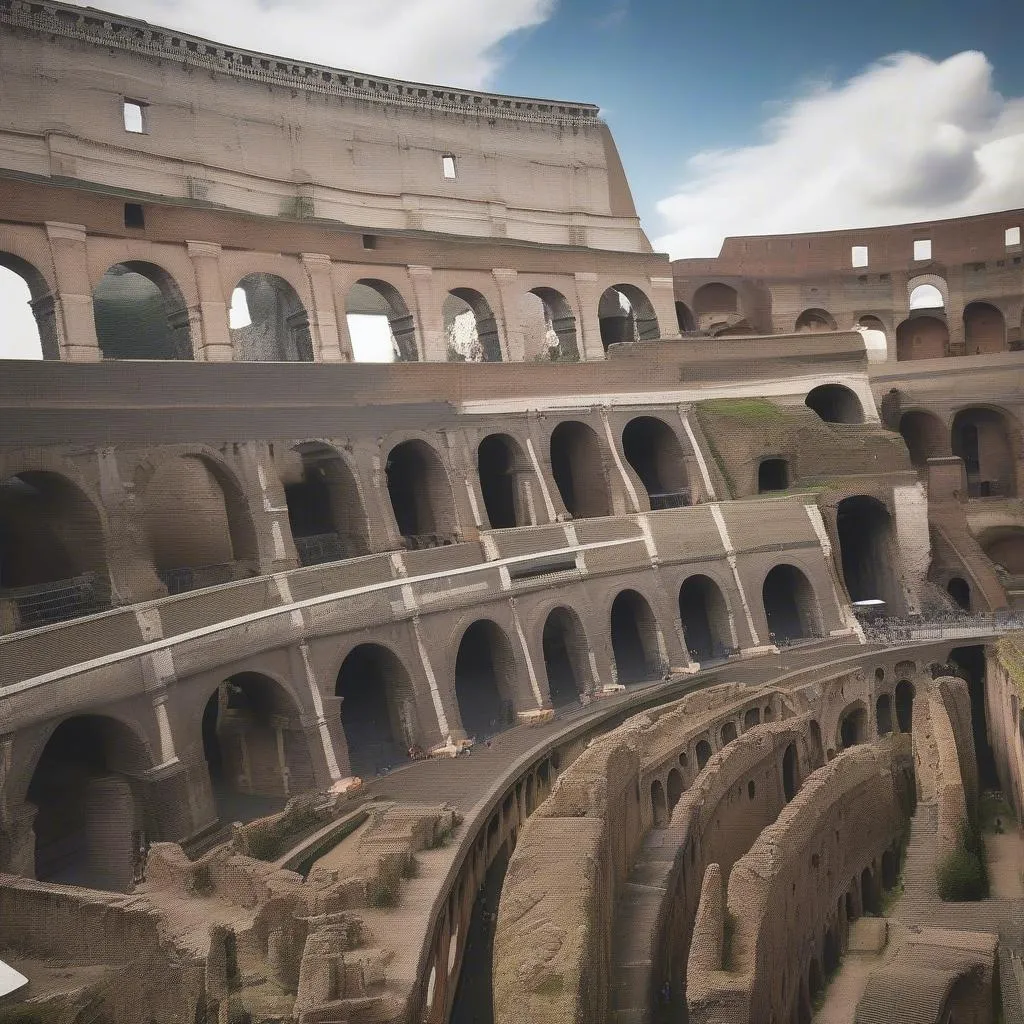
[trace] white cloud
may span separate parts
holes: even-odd
[[[552,13],[556,0],[215,0],[103,0],[103,9],[240,47],[342,68],[417,81],[482,88],[490,82],[500,63],[495,47],[511,33],[543,23]]]
[[[31,296],[28,286],[20,276],[0,266],[0,309],[3,315],[2,329],[0,329],[0,359],[41,359],[41,351],[38,329],[30,305]]]
[[[677,192],[657,204],[667,229],[654,245],[674,257],[717,256],[724,236],[798,232],[873,226],[977,214],[1024,205],[1024,98],[1005,99],[992,88],[992,69],[982,52],[966,51],[942,61],[907,53],[891,55],[842,85],[820,84],[766,123],[764,142],[731,150],[700,153],[689,161],[687,177]]]

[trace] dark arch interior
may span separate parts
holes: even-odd
[[[660,335],[658,321],[650,300],[642,290],[632,285],[619,284],[605,290],[600,299],[598,312],[601,340],[606,351],[612,344],[659,339]]]
[[[865,422],[860,402],[855,393],[845,386],[834,384],[817,386],[808,393],[805,403],[811,409],[825,422],[853,424]]]
[[[783,458],[768,458],[761,461],[758,468],[758,493],[763,493],[788,489],[789,484],[789,470],[788,461]]]
[[[903,609],[898,584],[892,575],[899,564],[894,542],[891,516],[883,504],[874,498],[862,495],[842,499],[837,510],[837,529],[840,546],[843,575],[851,601],[856,602],[875,599],[884,600],[890,613]]]
[[[710,743],[706,740],[701,739],[696,745],[695,750],[698,766],[698,770],[702,770],[706,765],[712,754],[712,749]]]
[[[587,518],[612,515],[611,502],[598,437],[590,427],[578,421],[566,421],[559,424],[551,434],[550,449],[552,472],[566,510],[576,518]]]
[[[446,473],[437,454],[424,441],[410,440],[396,445],[389,453],[386,464],[386,474],[389,494],[398,529],[407,548],[427,547],[452,542],[454,538],[454,515],[453,500]]]
[[[450,361],[501,362],[502,354],[497,323],[490,305],[485,297],[476,289],[459,287],[451,290],[443,302],[443,315]],[[466,315],[471,313],[474,321],[473,331],[463,332],[456,326],[457,322],[466,322]]]
[[[799,569],[789,564],[783,564],[774,567],[765,578],[762,589],[762,597],[769,629],[776,643],[786,643],[815,636],[818,632],[816,600],[809,581]]]
[[[535,287],[529,292],[541,302],[545,338],[541,353],[544,354],[543,347],[547,347],[547,356],[554,361],[573,362],[580,360],[575,315],[565,296],[556,290],[548,287]],[[552,335],[556,342],[552,344]]]
[[[1008,419],[999,411],[982,408],[973,408],[960,411],[954,419],[951,434],[953,454],[962,458],[966,472],[969,497],[999,496],[1008,497],[1016,495],[1016,437]]]
[[[528,525],[530,520],[528,500],[529,474],[525,466],[525,459],[518,445],[511,437],[501,434],[490,434],[482,440],[477,451],[477,465],[483,499],[491,529],[502,529]]]
[[[468,736],[481,741],[514,723],[514,709],[511,687],[515,672],[513,653],[508,638],[496,624],[488,620],[479,620],[468,627],[461,640],[456,658],[455,675],[455,690],[463,727]]]
[[[708,576],[696,575],[688,578],[680,588],[678,599],[680,617],[688,650],[694,660],[701,662],[727,656],[731,647],[731,637],[726,604],[719,587]]]
[[[670,815],[681,798],[684,788],[681,772],[676,768],[672,768],[667,777],[667,788],[668,810]]]
[[[654,615],[647,601],[635,590],[624,590],[617,595],[611,608],[610,627],[613,650],[620,683],[633,683],[649,679],[659,674],[659,654],[656,634],[657,626]]]
[[[371,776],[379,774],[405,760],[416,739],[413,731],[415,719],[410,680],[402,663],[391,651],[380,645],[368,643],[355,647],[343,661],[336,680],[335,693],[341,700],[340,717],[348,749],[351,772],[357,776]]]
[[[792,800],[799,786],[797,758],[795,745],[791,742],[785,750],[783,758],[783,788],[786,801]]]
[[[992,304],[981,302],[972,302],[965,307],[963,316],[965,347],[965,354],[969,355],[998,353],[1007,349],[1005,322],[1002,312]]]
[[[686,304],[680,301],[676,301],[675,304],[677,323],[680,333],[687,333],[692,332],[697,329],[694,315]]]
[[[578,701],[583,682],[586,678],[581,672],[583,660],[586,656],[586,640],[582,633],[582,629],[571,613],[565,608],[556,608],[549,615],[543,628],[542,645],[551,702],[554,707],[564,706]]]
[[[897,357],[899,361],[920,359],[943,358],[950,354],[948,327],[943,316],[920,315],[924,310],[912,315],[898,325],[896,334],[897,346]]]
[[[695,292],[693,300],[693,309],[698,316],[705,314],[714,314],[733,313],[738,310],[738,293],[733,287],[721,282],[712,282],[702,286]]]
[[[878,696],[876,703],[876,726],[879,736],[887,735],[893,731],[892,710],[892,703],[890,695],[887,692]]]
[[[667,824],[667,803],[664,788],[660,780],[654,779],[650,786],[653,817],[655,827],[662,827]]]
[[[176,360],[194,358],[187,305],[176,283],[166,271],[152,264],[143,262],[126,262],[110,267],[93,291],[93,306],[97,338],[104,359]]]
[[[847,711],[842,715],[840,723],[840,747],[844,749],[867,742],[867,713],[863,707],[857,707]]]
[[[948,581],[947,588],[947,592],[961,610],[970,612],[971,608],[971,593],[969,584],[961,577],[953,577]]]
[[[826,310],[818,309],[807,309],[802,312],[796,321],[795,328],[796,332],[820,332],[835,331],[837,327],[834,319]]]
[[[641,416],[631,420],[623,430],[622,443],[626,459],[637,474],[647,492],[652,510],[687,506],[691,503],[690,490],[683,451],[676,435],[663,421],[655,417]]]
[[[938,416],[922,411],[911,411],[902,415],[899,421],[899,430],[908,448],[912,464],[919,469],[925,467],[929,458],[940,457],[948,453],[948,444],[946,430]]]
[[[721,735],[722,745],[724,746],[734,741],[737,737],[737,730],[734,722],[728,721],[722,726]]]
[[[967,681],[971,700],[971,718],[972,730],[981,786],[984,789],[1000,789],[995,765],[995,759],[989,739],[989,728],[987,718],[987,705],[985,697],[985,685],[987,668],[985,650],[980,644],[953,649],[948,659],[959,669],[959,674]],[[912,703],[914,692],[911,687],[909,694]],[[897,694],[897,710],[901,704]]]
[[[237,359],[247,361],[298,361],[309,362],[313,360],[313,347],[307,310],[292,285],[280,276],[266,273],[255,273],[245,276],[236,286],[235,293],[239,290],[244,294],[250,323],[230,330]]]

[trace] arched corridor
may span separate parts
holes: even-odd
[[[947,592],[959,608],[967,612],[971,612],[971,589],[969,584],[961,577],[952,577],[947,584]]]
[[[481,741],[514,724],[515,714],[513,694],[515,682],[515,660],[510,642],[503,630],[492,621],[482,619],[470,624],[461,638],[455,664],[455,691],[464,730],[469,737]]]
[[[941,420],[935,414],[919,410],[904,413],[900,418],[899,431],[907,446],[912,464],[917,468],[925,468],[929,458],[941,457],[949,454],[949,448],[947,431]]]
[[[790,483],[789,464],[785,458],[767,458],[760,462],[758,468],[758,494],[788,489]]]
[[[808,394],[804,403],[817,414],[824,422],[852,424],[864,423],[864,413],[859,399],[851,389],[839,384],[825,384],[814,388]]]
[[[610,616],[610,632],[619,682],[624,684],[642,681],[660,676],[662,669],[657,633],[658,627],[654,614],[647,600],[635,590],[627,589],[617,595],[612,605]]]
[[[447,294],[442,307],[448,361],[465,362],[502,362],[502,349],[496,320],[488,300],[478,291],[471,288],[454,288]]]
[[[695,317],[688,306],[684,302],[676,301],[675,304],[677,323],[680,333],[689,333],[693,332],[697,329]]]
[[[876,730],[879,736],[885,736],[893,731],[892,708],[891,697],[887,692],[879,695],[876,701]]]
[[[820,635],[821,630],[816,596],[807,578],[797,567],[787,564],[781,564],[774,567],[766,576],[762,586],[762,599],[772,642],[783,644]]]
[[[641,415],[629,421],[622,432],[622,447],[627,461],[636,473],[647,493],[651,510],[682,507],[692,503],[684,453],[677,436],[660,418]]]
[[[693,297],[693,310],[698,320],[698,325],[703,325],[707,317],[712,318],[739,312],[739,301],[738,294],[735,288],[721,282],[710,282],[698,288]]]
[[[535,287],[523,296],[522,319],[526,356],[541,360],[547,359],[554,362],[578,362],[580,357],[575,314],[569,302],[561,292],[549,287]]]
[[[681,586],[678,597],[679,613],[688,653],[696,661],[701,662],[726,656],[734,646],[730,626],[728,609],[724,596],[716,583],[706,575],[697,574],[686,579]]]
[[[969,497],[1011,497],[1017,494],[1017,465],[1020,447],[1019,430],[1007,415],[996,409],[976,407],[961,410],[954,418],[951,433],[953,454],[961,458],[965,466]]]
[[[935,316],[925,315],[915,315],[898,324],[896,335],[898,361],[945,358],[949,351],[949,332],[945,320]]]
[[[792,800],[800,786],[799,771],[795,745],[791,742],[785,749],[782,764],[782,773],[784,797],[787,803]]]
[[[600,298],[598,313],[601,338],[605,352],[612,344],[651,340],[660,338],[660,330],[656,314],[648,296],[637,286],[626,284],[619,284],[606,289]]]
[[[869,738],[867,710],[860,704],[845,709],[840,717],[839,731],[837,739],[837,749],[844,749],[867,742]]]
[[[313,361],[314,355],[308,312],[294,287],[282,277],[265,273],[252,273],[241,279],[234,289],[229,314],[229,323],[236,359],[244,361]]]
[[[194,356],[187,305],[179,287],[169,273],[152,263],[134,261],[115,265],[108,270],[93,291],[93,307],[97,337],[103,359],[191,360]]]
[[[445,467],[436,451],[424,441],[416,439],[399,443],[388,452],[385,468],[389,495],[398,531],[406,548],[415,549],[453,543],[457,532],[453,497]]]
[[[894,698],[897,726],[901,733],[908,733],[912,731],[913,711],[913,704],[915,693],[914,685],[907,680],[902,680],[897,683],[894,693]]]
[[[354,362],[413,362],[419,359],[414,318],[398,289],[385,281],[367,278],[358,280],[349,290],[345,303],[346,320],[352,345]]]
[[[991,304],[983,302],[971,302],[964,308],[963,319],[965,346],[965,354],[969,355],[998,353],[1007,350],[1005,321],[1002,312]]]
[[[836,331],[837,327],[834,317],[825,310],[812,308],[803,311],[796,320],[795,327],[795,333],[809,333],[832,332]]]
[[[517,441],[508,434],[490,434],[482,440],[477,449],[477,470],[490,529],[503,529],[529,525],[535,520],[530,507],[534,500],[532,491],[533,473],[525,454]]]
[[[556,426],[550,437],[550,457],[553,477],[566,510],[575,518],[588,518],[612,515],[611,500],[603,463],[601,444],[596,433],[587,425],[578,421],[564,421]]]
[[[391,650],[379,644],[365,643],[354,647],[344,659],[336,678],[335,695],[341,699],[340,717],[347,745],[350,768],[352,775],[370,777],[406,760],[410,749],[416,742],[414,697],[410,678],[402,662]]]
[[[846,498],[839,502],[837,510],[837,526],[843,575],[850,600],[854,603],[870,600],[884,600],[888,614],[903,612],[903,604],[898,580],[895,575],[899,565],[899,552],[896,544],[892,519],[886,507],[878,500],[869,496],[859,495]]]
[[[588,643],[581,624],[576,614],[564,607],[557,607],[550,612],[544,624],[542,636],[542,647],[551,704],[556,708],[577,702],[581,693],[586,689],[590,676],[588,665]]]

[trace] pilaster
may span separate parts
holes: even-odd
[[[598,305],[600,298],[596,274],[591,272],[577,272],[574,274],[578,309],[580,314],[581,357],[586,360],[605,360],[605,351],[601,339]]]
[[[228,307],[224,296],[220,268],[221,245],[215,243],[196,241],[186,241],[186,248],[194,269],[199,299],[198,309],[190,309],[190,320],[193,326],[192,334],[197,358],[206,361],[231,361],[234,356],[228,322]],[[197,319],[200,326],[198,335],[194,328]]]
[[[422,356],[425,361],[447,362],[447,351],[441,305],[436,292],[436,285],[433,279],[433,271],[431,267],[410,265],[408,268],[413,290],[416,318],[420,326],[423,348]]]
[[[672,276],[664,277],[653,277],[649,277],[651,302],[657,317],[661,339],[679,339],[680,337],[675,307],[674,281]]]
[[[58,338],[62,358],[69,361],[99,361],[102,357],[95,329],[92,292],[88,269],[86,231],[85,226],[48,221],[45,225],[55,272]]]
[[[503,360],[510,362],[522,362],[525,358],[525,342],[518,300],[517,287],[518,273],[514,269],[496,268],[491,271],[497,287],[500,309],[495,311],[499,320]]]
[[[314,359],[324,362],[352,361],[351,343],[347,354],[343,354],[340,345],[337,318],[335,308],[331,275],[331,258],[323,254],[301,253],[300,259],[309,281],[312,308],[308,310],[310,327],[313,339]]]

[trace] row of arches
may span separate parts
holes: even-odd
[[[150,260],[130,260],[110,266],[93,289],[93,315],[101,356],[106,359],[182,360],[195,358],[195,324],[200,315],[169,271]],[[312,362],[316,357],[310,314],[294,284],[275,273],[257,272],[244,275],[231,290],[226,324],[235,360]],[[356,281],[345,295],[343,312],[356,362],[410,362],[426,358],[415,315],[399,289],[389,281],[367,276]],[[8,253],[0,253],[0,292],[9,328],[2,358],[60,358],[54,301],[46,278],[27,261]],[[527,352],[552,361],[577,361],[583,356],[576,311],[565,295],[551,286],[537,286],[519,295],[517,307],[506,312],[522,330]],[[508,358],[491,301],[477,288],[456,286],[445,294],[440,313],[448,361],[497,362]],[[603,349],[613,344],[657,339],[661,335],[657,315],[647,294],[639,286],[622,283],[607,288],[598,299],[598,323]]]

